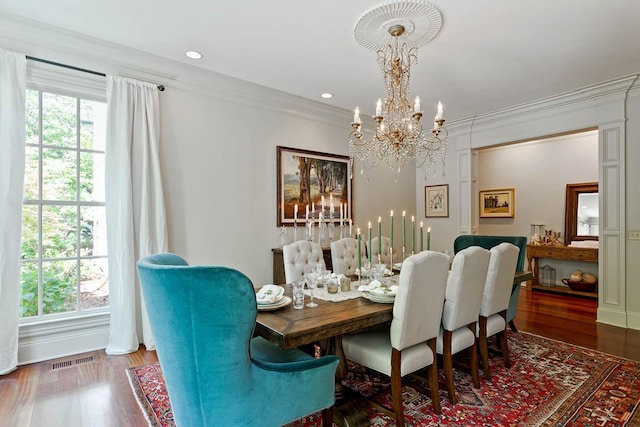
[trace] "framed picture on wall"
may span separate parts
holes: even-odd
[[[448,184],[441,185],[425,186],[425,217],[449,217]]]
[[[513,218],[515,215],[515,188],[507,188],[505,189],[501,189],[483,190],[479,192],[479,210],[481,218]]]
[[[312,219],[318,221],[322,215],[323,222],[332,221],[337,225],[342,220],[346,224],[352,217],[352,195],[351,164],[348,156],[338,155],[278,146],[277,151],[277,226],[293,226],[294,222],[300,226],[304,226],[306,219]]]

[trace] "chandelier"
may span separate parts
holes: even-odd
[[[365,136],[362,121],[358,107],[356,107],[352,124],[353,129],[349,143],[351,158],[360,162],[362,174],[365,168],[375,168],[383,162],[394,172],[398,173],[409,161],[414,160],[417,168],[424,167],[425,171],[435,167],[438,162],[442,165],[443,175],[446,158],[448,132],[444,125],[443,106],[439,102],[431,129],[423,129],[420,99],[417,95],[412,101],[409,94],[411,65],[417,62],[417,44],[429,42],[440,30],[441,18],[440,14],[432,4],[420,1],[405,1],[407,2],[388,4],[376,9],[363,16],[356,26],[356,39],[365,46],[376,48],[379,65],[383,75],[385,99],[378,99],[374,116],[375,128],[369,137]],[[427,32],[416,31],[416,24],[426,20],[428,25]],[[387,32],[383,46],[376,38],[383,29]],[[407,24],[411,28],[414,41],[407,37]],[[388,25],[386,29],[380,25]],[[369,30],[373,27],[373,33]]]

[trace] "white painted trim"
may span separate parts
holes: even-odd
[[[633,329],[640,330],[640,313],[636,312],[627,312],[627,327]]]
[[[599,307],[597,310],[597,322],[600,323],[616,326],[624,328],[629,326],[627,322],[626,316],[624,311],[608,309],[608,308]]]
[[[108,341],[110,317],[110,313],[101,313],[82,317],[68,318],[45,322],[20,324],[19,329],[18,358],[18,364],[22,365],[105,348]]]

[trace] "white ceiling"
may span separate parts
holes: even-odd
[[[0,0],[0,10],[250,81],[315,100],[350,109],[358,105],[364,114],[374,114],[375,100],[384,94],[375,53],[358,45],[353,36],[354,25],[363,14],[385,2],[366,0],[326,0],[315,2],[300,0],[212,0]],[[445,107],[445,117],[451,121],[551,96],[640,71],[640,0],[432,0],[443,15],[443,29],[433,41],[419,49],[418,64],[412,69],[411,94],[420,96],[426,114],[441,99]],[[190,49],[201,51],[205,58],[195,62],[186,58],[184,52]],[[324,100],[318,96],[323,92],[334,93],[334,99]]]

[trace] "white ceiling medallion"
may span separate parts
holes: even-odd
[[[395,25],[401,25],[405,28],[404,37],[411,47],[418,47],[428,43],[438,35],[442,25],[442,16],[439,10],[431,3],[419,0],[407,0],[403,1],[385,4],[375,8],[364,14],[355,25],[354,32],[355,39],[363,46],[376,51],[383,48],[389,44],[389,28]]]

